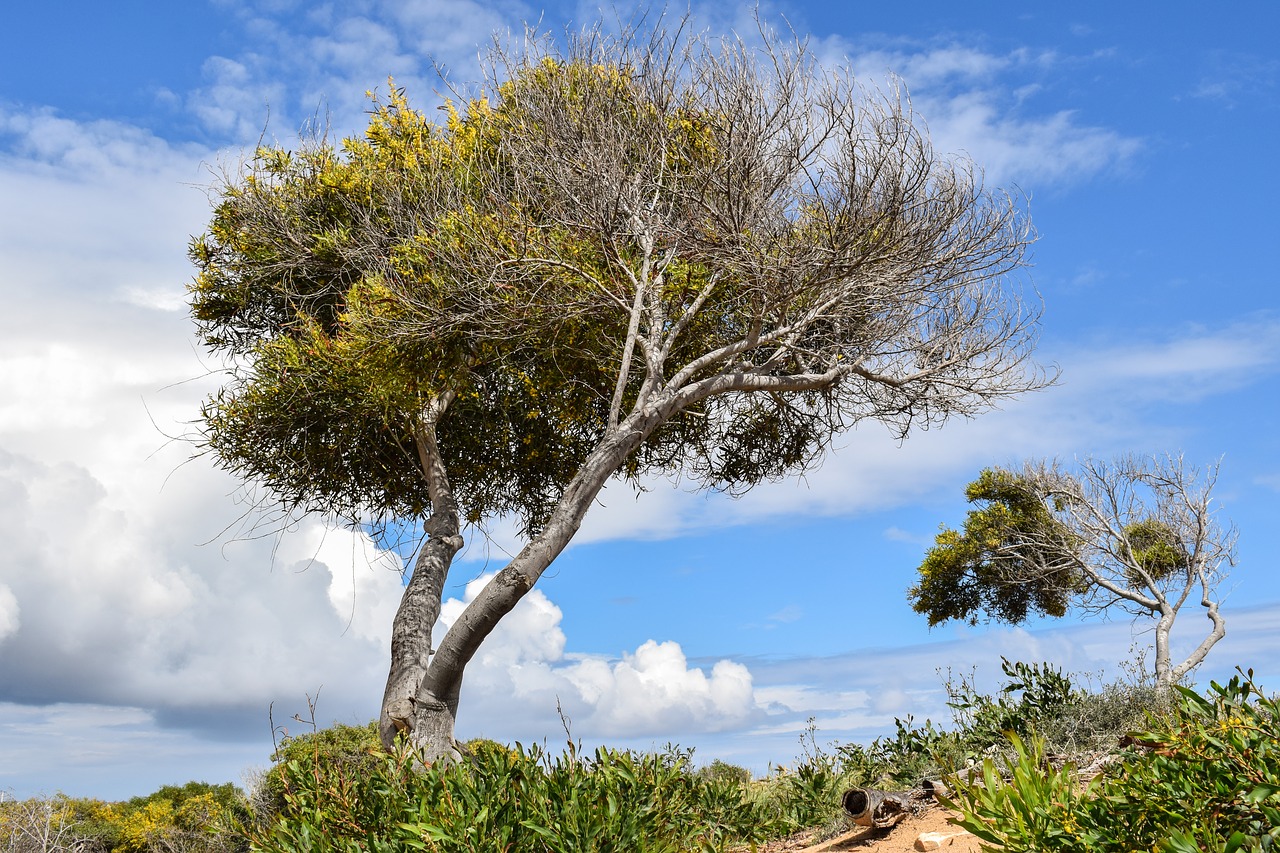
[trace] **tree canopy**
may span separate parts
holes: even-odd
[[[1019,274],[1034,233],[1016,198],[986,190],[972,162],[936,155],[903,92],[863,91],[846,70],[821,68],[803,46],[766,35],[763,46],[691,35],[681,28],[611,36],[596,28],[558,43],[530,34],[518,47],[490,52],[484,85],[445,104],[437,122],[413,108],[399,89],[375,103],[366,133],[338,144],[314,138],[295,151],[265,146],[222,182],[209,230],[193,243],[192,311],[207,347],[226,358],[229,382],[205,404],[203,443],[227,469],[258,484],[290,511],[317,512],[353,525],[389,520],[421,522],[428,534],[398,619],[392,658],[415,657],[416,694],[455,704],[463,666],[485,636],[563,549],[607,480],[668,475],[735,493],[813,465],[842,430],[869,418],[900,433],[978,412],[1047,381],[1030,360],[1040,306],[1024,297]],[[462,524],[499,515],[519,517],[529,541],[433,650],[429,633]]]
[[[965,490],[967,501],[978,506],[967,513],[962,530],[942,529],[919,569],[920,581],[909,593],[915,610],[928,616],[930,627],[955,619],[974,624],[984,617],[1016,625],[1035,615],[1063,617],[1083,582],[1076,565],[1078,548],[1068,528],[1057,519],[1044,497],[1026,477],[1001,469],[985,469]]]

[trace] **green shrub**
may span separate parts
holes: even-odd
[[[326,772],[340,772],[355,775],[375,771],[384,763],[385,751],[381,743],[377,721],[372,721],[363,727],[339,724],[313,732],[287,737],[279,744],[272,756],[272,766],[262,779],[254,798],[255,820],[261,823],[269,823],[284,808],[286,790],[285,769],[293,761],[304,767],[324,768]]]
[[[1250,674],[1234,677],[1226,686],[1213,683],[1204,696],[1185,687],[1176,687],[1176,702],[1168,714],[1151,714],[1147,730],[1132,735],[1133,744],[1117,766],[1082,792],[1074,784],[1071,765],[1050,773],[1044,769],[1041,743],[1034,737],[1027,748],[1015,736],[1016,757],[1005,767],[1012,781],[1004,781],[989,759],[983,766],[983,785],[959,784],[955,804],[963,813],[963,825],[986,841],[1010,851],[1100,851],[1162,850],[1183,853],[1202,850],[1219,851],[1280,849],[1275,840],[1280,836],[1280,702],[1261,693]]]
[[[980,780],[956,781],[956,800],[943,802],[962,813],[960,825],[982,839],[1012,853],[1035,851],[1089,851],[1079,820],[1088,792],[1079,790],[1070,762],[1055,770],[1050,770],[1045,759],[1042,739],[1034,735],[1025,742],[1016,733],[1008,732],[1008,738],[1013,747],[1013,755],[1003,760],[1002,770],[996,760],[988,758],[982,762]],[[1139,847],[1124,847],[1133,851]]]
[[[746,768],[728,763],[716,758],[711,764],[702,767],[697,770],[698,777],[704,780],[714,782],[729,782],[744,786],[749,784],[752,780],[752,773]]]
[[[1047,663],[1031,664],[1012,662],[1002,657],[1000,666],[1007,680],[996,697],[978,693],[968,679],[947,683],[948,703],[962,739],[971,751],[979,752],[993,745],[1003,743],[1008,732],[1022,736],[1052,725],[1085,700],[1087,693],[1076,688],[1069,677]]]
[[[672,748],[654,755],[602,749],[583,757],[574,748],[554,759],[540,748],[470,748],[468,760],[448,767],[416,768],[412,752],[383,758],[371,767],[291,759],[282,767],[285,807],[273,825],[252,835],[255,849],[275,853],[346,851],[523,851],[579,853],[667,853],[723,850],[731,842],[761,840],[770,823],[767,814],[734,783],[702,779],[690,769],[689,754]]]

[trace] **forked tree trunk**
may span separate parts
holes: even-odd
[[[450,562],[462,545],[457,507],[435,441],[434,420],[419,437],[419,454],[430,488],[434,514],[425,526],[429,535],[401,603],[393,628],[392,663],[379,727],[384,745],[391,749],[399,736],[406,736],[427,761],[456,758],[459,754],[452,736],[463,672],[485,638],[528,592],[575,535],[589,509],[607,482],[655,429],[681,409],[716,393],[733,391],[754,380],[751,376],[736,375],[692,382],[677,392],[668,388],[651,394],[647,405],[639,404],[623,422],[607,432],[567,485],[545,526],[473,599],[433,650],[431,631],[440,614],[441,597]],[[790,380],[798,390],[826,387],[838,378],[837,373],[798,376]]]
[[[409,740],[424,763],[433,764],[439,762],[452,763],[462,758],[454,737],[458,703],[457,695],[441,700],[420,689],[416,703],[416,712],[412,731],[409,735]]]
[[[430,633],[439,616],[444,583],[453,557],[463,545],[456,506],[435,442],[434,429],[426,429],[418,449],[431,491],[433,514],[425,526],[428,535],[403,596],[393,627],[391,668],[384,696],[379,729],[384,747],[392,749],[399,738],[407,738],[426,762],[456,760],[459,756],[453,733],[463,672],[481,643],[528,591],[575,534],[593,500],[620,465],[660,420],[651,412],[646,416],[633,416],[598,447],[570,483],[547,525],[471,602],[434,650]]]

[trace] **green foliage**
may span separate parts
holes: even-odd
[[[846,776],[846,788],[852,786],[903,790],[913,788],[924,779],[941,776],[941,769],[960,759],[969,747],[967,739],[960,733],[942,730],[928,720],[918,726],[911,716],[905,719],[895,719],[896,730],[893,736],[876,738],[869,745],[845,744],[837,747]]]
[[[287,768],[292,764],[325,768],[325,772],[359,775],[376,770],[383,764],[385,753],[380,740],[377,720],[363,726],[336,724],[324,729],[285,737],[272,756],[272,766],[264,776],[260,786],[258,806],[261,812],[257,819],[272,819],[283,809],[285,802]]]
[[[421,518],[428,506],[414,446],[429,403],[453,399],[438,426],[440,451],[467,519],[509,514],[536,531],[590,451],[644,394],[637,448],[619,465],[622,475],[683,474],[712,489],[740,490],[813,464],[836,432],[870,416],[906,431],[913,421],[938,422],[1044,382],[1013,369],[1031,352],[1035,317],[1004,279],[1019,268],[1032,235],[1013,199],[984,192],[971,169],[934,153],[904,102],[863,96],[843,74],[822,72],[806,54],[767,37],[769,61],[737,41],[676,32],[571,38],[563,57],[549,40],[532,39],[514,55],[491,54],[487,92],[424,115],[397,88],[373,104],[364,134],[343,140],[308,139],[295,151],[267,145],[214,188],[215,208],[205,233],[192,241],[191,313],[206,348],[225,359],[231,380],[205,402],[203,445],[234,473],[263,487],[290,510],[322,512],[355,524]],[[743,376],[793,381],[744,383]]]
[[[948,704],[953,710],[957,722],[967,741],[982,749],[1000,742],[1007,732],[1024,736],[1055,720],[1068,716],[1071,709],[1083,702],[1085,696],[1062,671],[1047,664],[1031,664],[1012,662],[1002,657],[1001,669],[1007,680],[996,698],[977,693],[972,684],[962,678],[958,684],[948,685],[949,699]]]
[[[1056,770],[1048,769],[1041,740],[1033,736],[1027,743],[1012,731],[1008,736],[1016,752],[1000,769],[994,760],[986,758],[981,767],[980,781],[961,783],[955,800],[945,803],[963,812],[958,824],[983,840],[1013,853],[1037,851],[1072,851],[1088,849],[1078,819],[1089,792],[1079,790],[1070,763]],[[1126,852],[1142,848],[1138,846],[1124,846]]]
[[[601,375],[590,359],[591,339],[607,322],[578,323],[568,298],[552,313],[533,314],[502,291],[443,268],[436,259],[466,249],[450,242],[503,238],[492,221],[473,218],[467,205],[466,164],[482,143],[456,123],[433,126],[398,93],[375,107],[365,138],[347,140],[339,151],[320,141],[298,153],[259,149],[242,180],[226,184],[206,234],[193,242],[191,254],[200,271],[191,289],[193,315],[208,348],[234,358],[233,380],[204,406],[205,442],[227,468],[265,486],[291,510],[318,511],[353,522],[423,517],[430,505],[418,464],[416,441],[426,403],[445,394],[456,395],[447,420],[439,426],[439,443],[465,517],[514,513],[536,527],[602,427]],[[429,306],[430,318],[413,315],[417,298]]]
[[[983,784],[960,784],[954,804],[963,811],[963,826],[986,841],[1011,851],[1127,851],[1138,850],[1197,851],[1271,850],[1280,836],[1280,702],[1263,694],[1249,674],[1232,678],[1226,686],[1213,683],[1203,696],[1186,687],[1176,687],[1178,701],[1168,715],[1151,715],[1146,729],[1131,736],[1132,746],[1117,766],[1082,790],[1075,782],[1070,764],[1051,772],[1045,770],[1042,745],[1035,737],[1026,744],[1014,735],[1015,756],[1000,774],[992,761],[983,762]]]
[[[1137,585],[1145,583],[1135,568],[1139,567],[1156,582],[1188,568],[1189,558],[1186,547],[1169,525],[1155,518],[1147,518],[1123,527],[1124,538],[1131,552],[1133,567],[1126,573],[1130,583]]]
[[[206,401],[204,443],[230,471],[265,487],[289,509],[324,513],[353,523],[422,518],[430,506],[414,443],[427,402],[456,394],[437,430],[440,450],[466,520],[512,513],[535,531],[605,429],[626,335],[626,316],[598,292],[630,263],[634,246],[606,259],[597,230],[569,231],[555,219],[559,195],[536,187],[472,186],[477,175],[501,176],[503,135],[541,133],[550,121],[629,127],[639,121],[669,151],[664,170],[714,155],[701,121],[685,107],[647,103],[632,77],[613,67],[549,61],[525,69],[499,87],[497,102],[475,99],[438,126],[410,107],[401,90],[375,106],[364,138],[347,139],[339,149],[321,140],[297,152],[259,148],[242,179],[224,185],[207,231],[190,246],[198,274],[190,289],[192,314],[208,349],[231,358],[233,380]],[[623,469],[625,476],[681,470],[730,490],[808,463],[822,448],[823,395],[795,392],[743,404],[708,402],[660,425]],[[691,359],[741,336],[756,297],[726,280],[715,289],[726,301],[702,311],[672,348],[672,359]],[[672,257],[664,280],[672,317],[708,284],[712,271],[695,258]],[[519,260],[523,271],[513,280],[495,280],[495,268]],[[637,393],[643,372],[636,370],[625,390],[628,403]]]
[[[713,850],[817,827],[829,836],[843,827],[839,803],[842,792],[855,786],[902,790],[984,759],[1007,770],[1021,761],[1040,772],[1043,753],[1112,747],[1155,702],[1152,689],[1117,683],[1093,692],[1078,688],[1070,678],[1052,665],[1002,661],[1003,683],[993,696],[980,692],[964,677],[946,684],[954,725],[944,730],[931,721],[897,720],[895,732],[866,744],[820,745],[813,720],[801,735],[799,760],[756,782],[745,769],[717,761],[694,771],[687,753],[672,750],[653,756],[603,749],[587,757],[572,750],[556,758],[537,748],[513,747],[483,739],[463,744],[464,761],[455,767],[414,772],[412,755],[388,756],[379,749],[375,727],[339,727],[289,739],[276,754],[276,765],[267,777],[279,783],[281,810],[251,832],[256,845],[264,851],[417,849],[439,851],[502,849],[519,850]],[[1023,787],[1056,791],[1066,777],[1028,778]],[[1014,809],[1019,802],[1006,799],[999,808]],[[1004,758],[1012,735],[1017,747]]]
[[[919,569],[920,580],[908,593],[914,610],[928,616],[930,627],[957,618],[975,625],[981,616],[1015,624],[1034,614],[1062,617],[1082,582],[1075,566],[1076,543],[1067,528],[1055,518],[1044,498],[1023,476],[1001,469],[986,469],[965,489],[968,501],[979,506],[967,513],[962,532],[943,528]]]
[[[537,747],[513,748],[473,748],[467,761],[447,767],[416,768],[412,753],[386,757],[373,768],[354,773],[350,767],[289,760],[284,766],[286,807],[275,824],[253,835],[254,849],[273,853],[300,851],[527,851],[674,853],[692,850],[723,851],[730,842],[758,840],[771,824],[765,811],[746,796],[738,783],[701,779],[689,766],[689,754],[672,749],[649,756],[602,748],[587,757],[573,749],[555,759]]]
[[[811,718],[800,738],[801,756],[793,769],[779,768],[774,778],[769,781],[768,800],[775,804],[783,825],[789,830],[828,824],[839,815],[839,798],[849,780],[849,773],[842,764],[838,752],[827,750],[817,742],[815,721]]]
[[[699,778],[713,782],[729,782],[744,786],[749,784],[752,780],[752,773],[746,768],[728,763],[716,758],[712,763],[699,768],[697,774]]]
[[[852,786],[903,790],[963,767],[973,780],[953,783],[965,825],[986,843],[1011,851],[1268,850],[1280,832],[1280,701],[1264,696],[1249,675],[1200,694],[1178,687],[1175,704],[1165,709],[1153,687],[1116,683],[1095,691],[1081,689],[1057,667],[1002,661],[1003,685],[992,695],[981,693],[964,677],[946,684],[954,725],[945,731],[929,721],[897,720],[895,733],[862,744],[820,745],[813,720],[803,731],[797,764],[754,782],[744,769],[718,761],[694,771],[689,753],[672,748],[655,755],[600,749],[586,756],[573,746],[562,755],[480,739],[463,744],[464,761],[449,767],[420,767],[410,752],[388,755],[379,748],[376,726],[342,726],[289,738],[278,749],[264,785],[274,791],[278,810],[251,820],[236,787],[193,782],[116,804],[66,798],[0,804],[0,845],[20,822],[101,851],[241,851],[248,845],[272,853],[300,851],[537,851],[719,851],[819,826],[829,836],[843,827],[838,797]],[[1050,765],[1049,756],[1113,747],[1137,719],[1143,723],[1122,759],[1086,788],[1078,785],[1072,763]]]

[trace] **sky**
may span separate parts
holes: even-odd
[[[845,434],[820,470],[731,499],[656,481],[643,494],[609,486],[570,548],[481,649],[464,682],[458,736],[561,743],[560,703],[575,738],[645,749],[673,742],[763,772],[798,755],[798,738],[812,717],[821,741],[865,740],[892,730],[895,716],[946,720],[944,679],[972,674],[981,687],[997,686],[1000,658],[1050,662],[1097,682],[1119,676],[1152,637],[1126,618],[929,628],[904,594],[939,526],[963,521],[965,484],[984,467],[1031,459],[1181,453],[1193,464],[1222,463],[1215,497],[1240,534],[1237,564],[1219,589],[1229,632],[1195,676],[1201,684],[1253,666],[1263,687],[1280,691],[1279,435],[1280,333],[1275,256],[1280,179],[1273,150],[1280,126],[1280,6],[1260,1],[1214,10],[1204,4],[846,3],[765,2],[763,19],[794,28],[826,63],[846,63],[871,85],[899,76],[939,151],[967,154],[983,167],[988,185],[1022,192],[1039,235],[1030,276],[1045,305],[1038,361],[1061,371],[1060,383],[992,412],[899,440],[873,424]],[[336,722],[362,724],[378,714],[401,564],[362,535],[305,519],[283,535],[256,535],[247,492],[184,441],[222,375],[198,345],[186,312],[187,244],[210,219],[209,187],[261,139],[287,146],[318,120],[338,135],[360,132],[370,90],[385,91],[389,74],[427,112],[440,100],[437,65],[462,83],[477,79],[477,56],[493,35],[536,22],[555,32],[596,21],[597,6],[478,0],[87,2],[12,3],[0,32],[0,771],[0,792],[123,798],[190,780],[247,782],[268,763],[274,737]],[[443,619],[449,622],[514,545],[502,519],[470,535],[448,583]],[[693,3],[691,17],[708,33],[754,32],[749,6]],[[1208,623],[1189,606],[1175,631],[1179,649],[1197,643]]]

